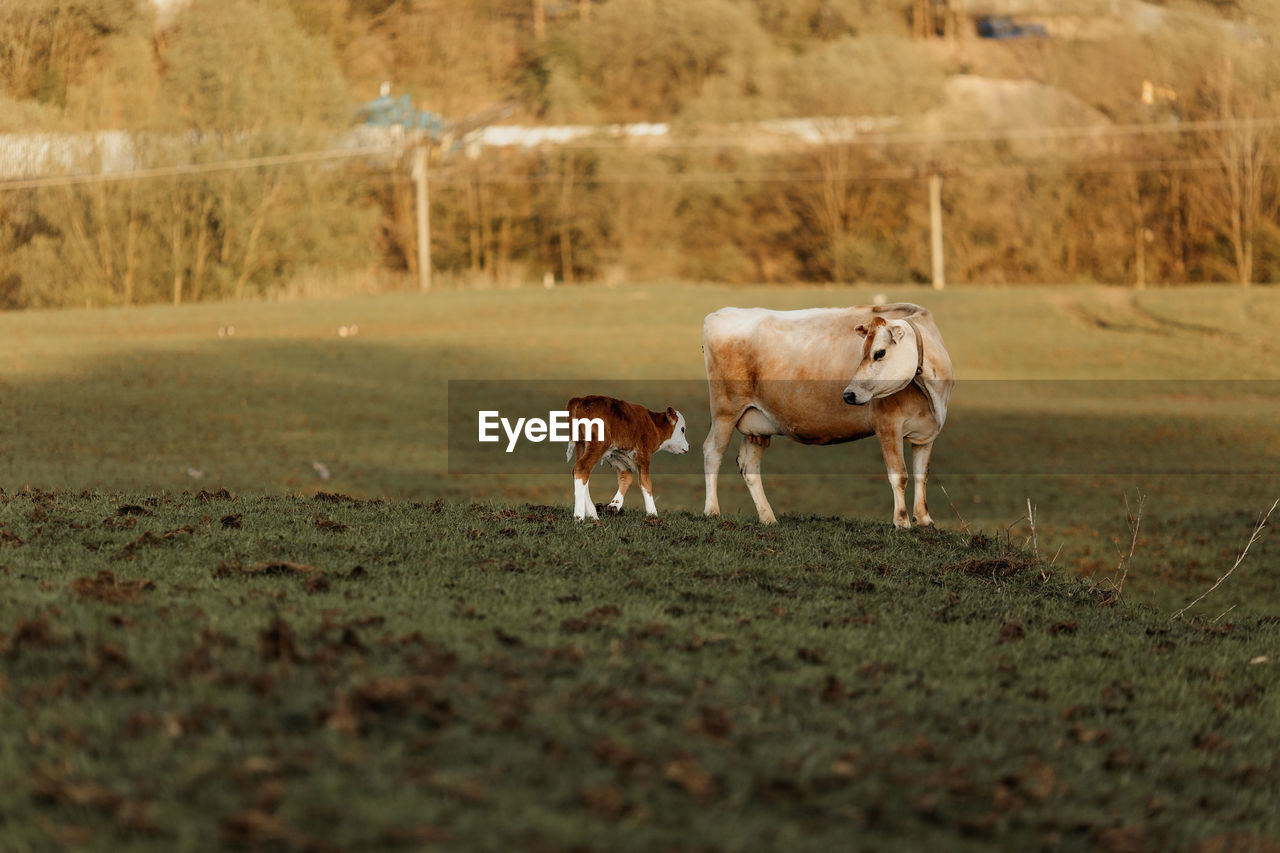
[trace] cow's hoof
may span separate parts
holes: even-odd
[[[609,504],[603,506],[600,510],[606,514],[616,516],[622,514],[623,510],[622,505]]]

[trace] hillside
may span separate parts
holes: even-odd
[[[0,147],[29,157],[69,138],[45,165],[70,185],[0,181],[0,308],[242,299],[259,294],[386,290],[412,286],[419,271],[415,190],[407,147],[356,156],[346,148],[363,106],[382,91],[407,101],[413,127],[439,122],[432,148],[429,208],[431,260],[438,282],[477,287],[669,278],[737,282],[925,282],[932,279],[926,176],[942,173],[946,278],[953,283],[1255,283],[1280,278],[1277,173],[1263,166],[1276,145],[1276,16],[1273,1],[1169,7],[1124,3],[1059,15],[1044,4],[935,16],[946,4],[844,0],[610,0],[606,2],[279,0],[180,3],[160,22],[147,3],[23,0],[0,13],[0,44],[23,44],[24,50],[0,50],[0,132],[17,135]],[[466,129],[498,120],[521,128],[658,121],[673,129],[662,145],[604,134],[497,149],[467,144]],[[742,129],[792,119],[861,123],[874,130],[778,146]],[[1016,38],[980,38],[983,14],[1022,29]],[[117,179],[128,163],[159,170],[137,180]],[[1089,144],[1057,145],[1085,127],[1100,137]],[[107,184],[90,178],[104,168],[118,174]]]

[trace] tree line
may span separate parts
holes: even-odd
[[[956,16],[922,26],[922,3],[823,0],[190,0],[161,20],[145,0],[10,0],[0,12],[0,132],[126,130],[149,167],[321,150],[359,119],[355,109],[388,82],[422,108],[457,119],[506,102],[523,123],[671,122],[673,145],[585,144],[534,149],[436,150],[431,165],[432,258],[437,277],[468,285],[513,286],[553,276],[563,282],[684,279],[736,282],[929,281],[927,174],[943,174],[947,275],[949,283],[1117,282],[1151,286],[1205,281],[1270,282],[1280,279],[1280,189],[1275,168],[1280,101],[1275,2],[1205,3],[1191,9],[1200,24],[1082,40],[1051,38],[995,43],[979,39]],[[0,192],[0,305],[8,308],[238,298],[274,293],[315,276],[403,286],[416,271],[413,186],[406,164],[348,161]],[[1034,82],[1101,117],[1101,134],[1021,140],[957,104],[946,82],[958,75]],[[779,117],[894,116],[901,130],[875,143],[837,138],[804,146],[757,146],[734,136],[750,123]],[[1106,132],[1156,125],[1187,132]]]

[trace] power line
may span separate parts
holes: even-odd
[[[394,153],[397,149],[392,146],[371,146],[351,149],[336,149],[202,163],[169,166],[115,173],[69,175],[0,181],[0,191],[113,182],[147,178],[180,177],[252,168],[275,167],[348,159]]]
[[[1221,119],[1158,124],[1101,125],[969,131],[933,134],[923,133],[872,133],[841,140],[840,144],[899,146],[960,143],[1219,132],[1233,130],[1280,128],[1280,116],[1239,119]],[[66,175],[0,181],[0,191],[92,184],[161,177],[181,177],[244,169],[286,166],[394,154],[397,146],[383,146],[337,149],[161,167],[114,173]],[[1214,169],[1222,165],[1215,160],[1152,160],[1110,162],[1102,165],[1057,163],[959,167],[960,174],[1007,171],[1029,173],[1040,171],[1105,172]],[[674,175],[647,174],[582,177],[583,181],[601,183],[690,183],[735,180],[763,182],[818,181],[831,179],[829,175],[798,172],[727,172]],[[664,140],[654,148],[750,147],[752,138],[703,138]],[[923,176],[919,169],[907,167],[859,172],[848,176],[849,181],[907,180]],[[481,183],[533,184],[559,180],[558,176],[478,179]],[[619,140],[608,142],[565,143],[564,148],[620,148],[626,143]],[[440,177],[443,183],[460,182],[446,173]],[[776,137],[756,137],[756,142],[762,138],[776,141]]]
[[[1158,124],[1140,123],[1113,125],[1105,124],[938,132],[916,131],[896,133],[881,132],[851,133],[837,126],[842,119],[830,119],[831,126],[823,140],[823,119],[812,119],[819,141],[815,144],[840,144],[865,146],[888,145],[918,145],[985,142],[1089,138],[1200,133],[1253,129],[1280,128],[1280,115],[1267,117],[1166,122]],[[759,134],[748,137],[692,137],[655,141],[655,147],[700,148],[746,147],[753,142],[776,144],[790,134],[780,132],[775,134]],[[585,148],[618,148],[617,142],[589,140],[582,142],[566,142],[564,147]]]
[[[931,173],[928,168],[902,167],[860,171],[848,170],[844,175],[810,170],[798,171],[751,171],[693,172],[678,174],[628,173],[589,176],[575,175],[575,182],[583,184],[625,184],[634,183],[671,185],[726,182],[775,183],[905,181],[921,179]],[[1089,174],[1213,170],[1223,168],[1223,161],[1212,159],[1113,161],[1089,164],[1054,162],[1034,164],[1007,164],[942,167],[944,175],[960,177],[987,174],[1022,174],[1055,173]],[[455,169],[451,169],[432,177],[436,185],[456,186],[474,183],[489,185],[524,185],[560,183],[561,174],[510,176],[459,175]],[[1264,168],[1275,168],[1275,162],[1263,161],[1259,165]]]

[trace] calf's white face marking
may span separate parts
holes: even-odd
[[[673,429],[672,436],[659,446],[657,450],[678,454],[686,453],[689,448],[686,432],[686,423],[684,415],[677,411],[676,415],[677,419]]]

